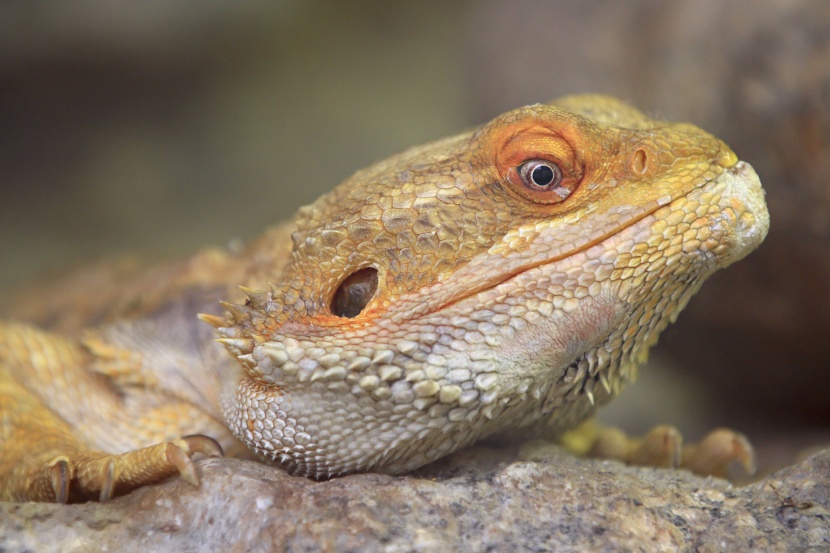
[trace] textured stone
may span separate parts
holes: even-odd
[[[104,504],[59,505],[45,504],[0,504],[0,533],[3,552],[42,551],[428,551],[797,551],[830,548],[830,450],[825,450],[758,483],[740,489],[718,479],[696,477],[686,472],[626,467],[618,463],[577,459],[546,443],[538,442],[516,449],[471,448],[407,477],[365,474],[318,482],[291,476],[269,466],[233,459],[212,459],[199,463],[203,483],[198,489],[177,478]]]

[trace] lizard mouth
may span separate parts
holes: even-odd
[[[716,177],[703,180],[690,190],[682,191],[656,199],[650,206],[632,214],[623,221],[599,231],[578,246],[549,256],[514,265],[508,264],[507,270],[484,280],[444,302],[430,312],[439,312],[476,295],[497,288],[522,274],[540,267],[554,264],[604,243],[613,237],[653,215],[659,210],[680,199],[703,193],[710,189],[723,189],[722,194],[737,201],[744,209],[738,217],[718,217],[718,225],[723,226],[720,221],[727,221],[735,240],[723,266],[742,258],[759,245],[766,236],[769,222],[763,191],[756,173],[748,163],[740,161]],[[460,271],[468,272],[471,264]],[[492,275],[493,269],[484,269]],[[735,210],[734,204],[730,209]]]

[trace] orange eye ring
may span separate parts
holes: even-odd
[[[525,121],[494,130],[493,162],[508,193],[535,204],[546,205],[559,204],[572,195],[579,185],[585,175],[585,166],[582,157],[573,142],[578,142],[575,137],[568,138],[572,133],[564,133],[555,128],[548,127],[535,122],[529,126]]]

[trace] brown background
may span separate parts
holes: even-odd
[[[383,2],[217,2],[85,0],[68,4],[35,1],[0,4],[0,288],[8,290],[47,270],[57,274],[68,264],[130,250],[170,255],[251,236],[327,190],[355,170],[403,148],[478,124],[507,109],[572,92],[594,91],[618,95],[657,117],[693,122],[721,137],[757,169],[767,190],[773,226],[766,244],[748,259],[713,278],[661,341],[656,360],[610,413],[634,412],[633,429],[664,420],[677,423],[692,436],[715,423],[746,430],[760,447],[764,464],[775,464],[803,445],[830,441],[830,3],[798,0],[576,2],[511,1],[391,3]]]

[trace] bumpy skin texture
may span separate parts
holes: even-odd
[[[723,143],[692,125],[658,122],[610,97],[576,96],[508,112],[477,130],[406,151],[358,173],[240,252],[206,251],[172,267],[138,268],[125,264],[82,270],[45,298],[42,293],[23,298],[12,316],[28,321],[0,326],[0,498],[56,500],[112,495],[178,472],[194,479],[187,466],[192,451],[213,451],[203,442],[175,442],[183,434],[208,434],[237,456],[250,449],[300,475],[324,477],[358,471],[407,472],[488,435],[553,436],[579,423],[629,382],[659,334],[711,273],[741,258],[762,242],[769,224],[758,176]],[[150,445],[166,454],[147,462],[121,457],[96,469],[106,485],[73,477],[97,455],[126,453]],[[541,160],[561,170],[562,182],[552,190],[531,190],[519,169],[529,160]],[[377,290],[364,282],[365,299],[346,314],[337,304],[338,289],[350,289],[354,274],[377,276]],[[118,478],[138,465],[149,474],[128,482]]]

